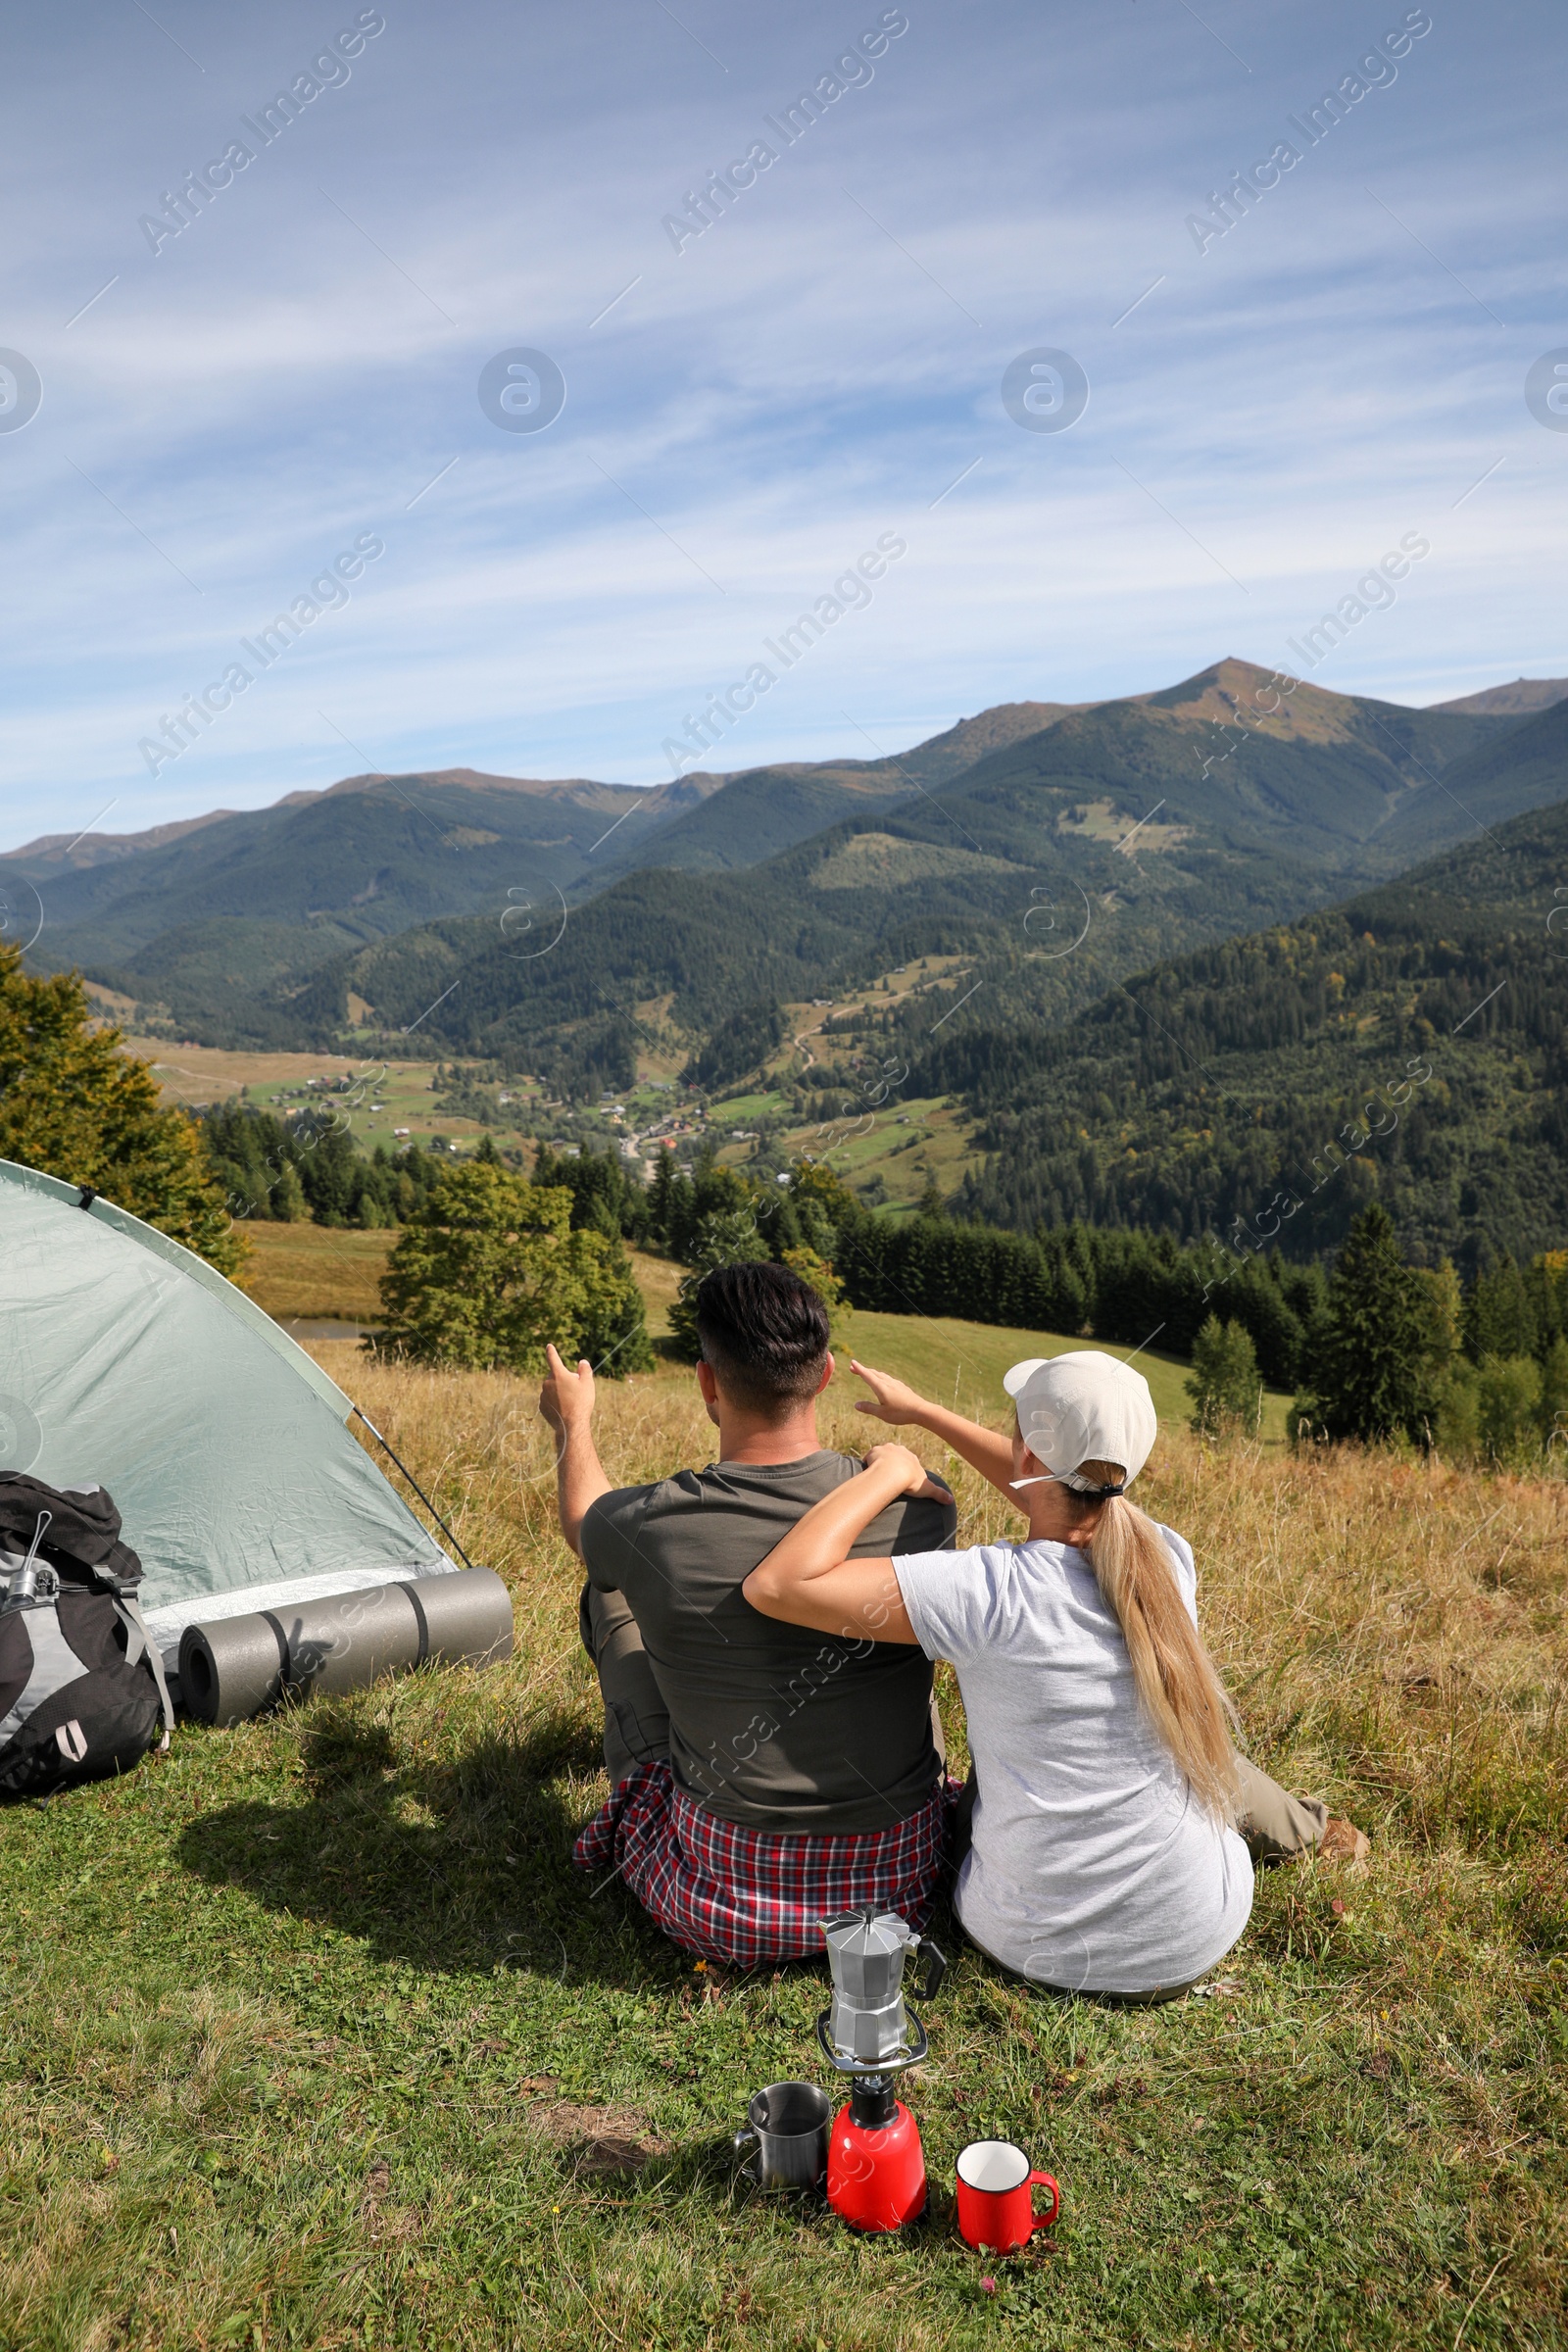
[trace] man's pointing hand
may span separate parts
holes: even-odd
[[[567,1367],[552,1343],[546,1348],[548,1371],[539,1395],[539,1412],[558,1437],[564,1438],[590,1425],[594,1408],[595,1383],[592,1366],[587,1359],[579,1359],[575,1371]]]

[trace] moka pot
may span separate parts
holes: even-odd
[[[851,2098],[834,2119],[828,2151],[827,2193],[829,2204],[854,2228],[874,2233],[895,2230],[919,2217],[927,2200],[926,2175],[919,2133],[909,2111],[896,2098],[891,2078],[921,2062],[929,2049],[923,2023],[906,2009],[902,1978],[907,1957],[923,1944],[927,1964],[914,1997],[923,2000],[935,1995],[948,1964],[936,1946],[913,1933],[900,1915],[867,1905],[821,1922],[833,1980],[833,2002],[817,2019],[818,2041],[834,2068],[855,2078]]]

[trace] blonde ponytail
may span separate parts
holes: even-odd
[[[1234,1822],[1237,1804],[1236,1757],[1229,1733],[1235,1713],[1180,1593],[1174,1563],[1152,1520],[1118,1493],[1103,1500],[1096,1526],[1085,1545],[1102,1597],[1116,1618],[1126,1642],[1139,1697],[1149,1718],[1200,1801],[1219,1819]],[[1118,1487],[1124,1474],[1118,1465],[1087,1461],[1063,1485],[1069,1494],[1077,1488]],[[1086,1515],[1095,1503],[1085,1496]]]

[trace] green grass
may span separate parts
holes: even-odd
[[[943,2345],[992,2343],[1448,2344],[1464,2307],[1530,2211],[1517,2183],[1558,2181],[1568,2018],[1534,2016],[1512,1967],[1494,1973],[1483,1948],[1512,1923],[1461,1867],[1437,1865],[1397,1890],[1358,1886],[1342,1920],[1327,1882],[1275,1875],[1222,1997],[1143,2014],[1045,2004],[966,1955],[931,2019],[935,2059],[909,2089],[939,2185],[966,2137],[1014,2136],[1064,2182],[1064,2221],[1029,2257],[982,2266],[942,2227],[905,2245],[857,2245],[825,2212],[772,2209],[735,2186],[725,2145],[755,2085],[815,2071],[809,2028],[823,1988],[809,1969],[717,1986],[653,1936],[616,1888],[591,1902],[564,1860],[593,1767],[580,1671],[571,1717],[534,1716],[504,1736],[477,1695],[434,1677],[232,1736],[184,1731],[175,1756],[120,1788],[8,1818],[5,1862],[14,1940],[4,2227],[18,2262],[3,2337],[8,2344]],[[1473,2346],[1550,2342],[1550,2306],[1502,2280],[1468,2331]],[[607,2134],[650,2151],[639,2171],[599,2174]],[[1399,1953],[1417,1917],[1437,1964],[1413,1984]],[[26,2255],[47,2235],[43,2294],[28,2298]]]
[[[787,1097],[775,1091],[769,1090],[733,1097],[722,1096],[714,1097],[708,1106],[710,1121],[722,1140],[727,1138],[729,1128],[749,1125],[761,1116],[775,1116],[787,1107]]]
[[[1373,1462],[1308,1463],[1166,1438],[1150,1475],[1150,1505],[1195,1538],[1209,1629],[1262,1762],[1362,1819],[1377,1840],[1371,1872],[1283,1871],[1262,1880],[1250,1929],[1206,1997],[1141,2012],[1053,2003],[1004,1979],[943,1918],[934,1932],[956,1965],[929,2017],[934,2058],[909,2085],[938,2197],[931,2226],[906,2243],[856,2241],[821,2208],[771,2205],[736,2184],[727,2148],[751,2089],[782,2076],[818,2076],[810,2031],[824,1980],[810,1965],[730,1981],[680,1958],[615,1885],[593,1891],[569,1868],[571,1835],[602,1797],[595,1687],[574,1636],[575,1577],[557,1537],[529,1386],[498,1377],[409,1374],[354,1360],[353,1390],[515,1594],[518,1655],[485,1676],[431,1671],[225,1734],[193,1727],[124,1781],[0,1812],[9,2017],[0,2178],[0,2344],[51,2352],[191,2346],[635,2347],[637,2352],[948,2352],[948,2347],[1541,2347],[1562,2344],[1568,2126],[1568,1777],[1561,1699],[1565,1569],[1560,1492]],[[958,2147],[993,2132],[1017,2138],[1062,2180],[1062,2223],[1006,2264],[973,2257],[954,2235],[946,2199]],[[616,1478],[706,1455],[689,1386],[664,1375],[621,1384],[606,1401],[605,1455]],[[1003,1521],[970,1480],[959,1500],[989,1528]],[[950,1741],[961,1756],[962,1715],[944,1676]]]
[[[1009,1365],[1029,1355],[1052,1355],[1090,1344],[1068,1336],[978,1324],[956,1318],[911,1317],[858,1310],[841,1320],[835,1341],[839,1382],[853,1395],[866,1395],[848,1370],[851,1355],[928,1387],[933,1395],[972,1416],[989,1417],[1004,1409],[1002,1377]],[[242,1227],[254,1250],[245,1287],[264,1310],[280,1318],[293,1316],[375,1320],[381,1312],[378,1283],[397,1234],[252,1221]],[[1192,1409],[1185,1386],[1190,1369],[1182,1359],[1145,1349],[1136,1353],[1162,1421],[1184,1421]],[[668,1259],[636,1250],[630,1253],[654,1335],[667,1332],[668,1310],[683,1270]],[[1290,1397],[1265,1391],[1261,1431],[1268,1442],[1283,1442]],[[1106,1350],[1126,1360],[1135,1351],[1105,1343]]]
[[[808,1122],[786,1133],[780,1142],[785,1151],[822,1155],[845,1181],[858,1187],[879,1173],[889,1191],[881,1214],[910,1213],[925,1188],[929,1173],[945,1196],[953,1194],[966,1169],[979,1163],[965,1133],[971,1121],[946,1098],[906,1098],[897,1095],[877,1108],[851,1087],[836,1096],[841,1107],[836,1117]]]
[[[999,1420],[1007,1411],[1002,1377],[1012,1364],[1030,1356],[1052,1356],[1093,1346],[1124,1361],[1134,1359],[1147,1380],[1161,1423],[1184,1423],[1194,1409],[1185,1386],[1191,1367],[1181,1358],[1070,1336],[979,1324],[956,1318],[903,1316],[856,1309],[836,1326],[834,1346],[839,1374],[853,1396],[867,1395],[848,1368],[851,1355],[914,1383],[930,1396],[972,1418]],[[1265,1391],[1260,1434],[1269,1442],[1284,1443],[1290,1396]]]

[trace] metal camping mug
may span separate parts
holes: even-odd
[[[832,2107],[826,2093],[817,2085],[802,2082],[781,2082],[754,2094],[749,2106],[749,2124],[734,2135],[733,2148],[738,2157],[755,2150],[753,2162],[743,2168],[747,2177],[765,2190],[802,2190],[819,2187],[826,2174]]]
[[[956,2204],[960,2232],[970,2246],[1006,2254],[1026,2244],[1035,2229],[1051,2226],[1057,2218],[1060,2202],[1058,2184],[1049,2173],[1032,2169],[1027,2154],[1013,2143],[990,2139],[965,2146],[956,2163]],[[1032,2204],[1032,2188],[1038,2184],[1049,2187],[1052,2201],[1049,2212],[1036,2216]]]

